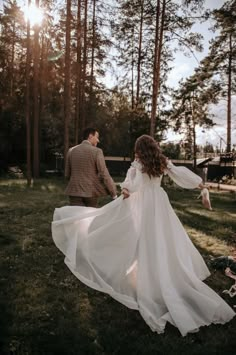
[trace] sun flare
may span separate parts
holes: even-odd
[[[36,6],[37,5],[31,4],[30,6],[26,6],[23,11],[24,11],[24,16],[26,21],[28,21],[29,19],[31,26],[37,25],[35,24],[39,25],[42,23],[43,17],[43,11]]]

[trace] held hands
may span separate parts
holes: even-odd
[[[127,190],[129,189],[123,188],[121,192],[122,195],[123,193],[123,199],[125,199],[129,197],[130,195],[129,191]]]
[[[201,182],[198,186],[198,189],[199,187],[202,191],[205,187],[206,188],[208,187],[202,183]]]
[[[130,194],[128,190],[129,189],[123,188],[121,192],[122,196],[123,194],[123,199],[125,199],[129,197],[130,195]],[[116,196],[112,196],[113,201],[114,200],[118,198],[118,195],[114,195]]]

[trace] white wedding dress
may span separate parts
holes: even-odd
[[[235,313],[227,303],[201,280],[209,276],[209,271],[203,259],[189,238],[180,221],[171,206],[167,195],[161,186],[161,177],[149,178],[147,174],[141,172],[141,164],[134,160],[121,187],[127,187],[131,194],[125,201],[122,196],[100,208],[96,208],[69,206],[55,209],[52,225],[52,235],[55,243],[65,256],[65,262],[73,274],[81,281],[88,286],[108,294],[121,303],[132,309],[138,310],[150,328],[158,333],[163,333],[167,321],[177,327],[183,336],[190,332],[195,332],[202,326],[212,323],[225,323],[234,317]],[[176,167],[170,161],[165,172],[179,185],[186,188],[196,188],[202,179],[184,167]]]

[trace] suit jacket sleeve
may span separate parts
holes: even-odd
[[[69,149],[66,157],[65,170],[65,174],[64,174],[66,178],[70,178],[71,174],[71,160],[70,158],[71,154],[71,150],[70,151]]]
[[[97,156],[96,163],[99,176],[103,181],[104,184],[112,197],[116,196],[117,192],[116,190],[116,186],[113,180],[110,175],[106,166],[105,159],[103,153],[101,149],[99,149],[97,153]]]

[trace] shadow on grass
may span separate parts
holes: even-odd
[[[168,193],[173,208],[174,208],[182,223],[189,228],[195,229],[196,231],[209,236],[212,236],[218,240],[227,243],[231,246],[235,246],[236,242],[236,221],[233,214],[236,213],[236,205],[230,194],[221,195],[216,193],[212,194],[212,201],[213,211],[206,210],[196,198],[198,194],[197,192],[182,190],[178,191],[171,189]]]
[[[15,351],[16,345],[12,336],[12,324],[14,324],[17,315],[14,306],[14,300],[17,296],[15,289],[16,278],[17,272],[15,273],[16,266],[15,262],[18,258],[21,253],[20,249],[16,241],[16,236],[12,235],[7,235],[6,233],[0,235],[0,248],[1,252],[0,261],[0,268],[1,272],[0,281],[0,330],[1,328],[0,337],[0,354],[10,354],[10,351]],[[9,341],[7,350],[5,347],[7,341]],[[4,250],[8,250],[4,256]]]
[[[1,355],[113,355],[176,355],[233,354],[236,346],[235,332],[236,328],[236,320],[224,325],[213,325],[201,328],[200,333],[190,334],[183,338],[175,327],[168,324],[165,333],[161,335],[152,332],[138,312],[129,309],[120,304],[107,295],[93,290],[80,283],[71,273],[63,262],[64,258],[54,245],[51,236],[50,225],[54,208],[66,204],[66,199],[63,193],[61,181],[49,181],[55,188],[40,188],[48,184],[48,181],[41,181],[31,189],[24,189],[14,186],[1,190],[3,201],[8,207],[2,210],[0,247],[1,267],[0,291],[1,331],[0,335]],[[206,234],[211,233],[216,235],[219,228],[220,220],[215,222],[214,232],[208,230],[206,226],[216,214],[200,215],[199,200],[194,200],[197,194],[191,193],[184,195],[179,191],[173,192],[173,203],[187,227]],[[207,282],[215,289],[220,290],[220,283],[224,279],[220,273],[214,273]],[[226,198],[220,207],[220,198],[214,202],[219,203],[219,216],[230,201]],[[195,227],[195,219],[201,220],[199,224]],[[230,206],[229,210],[234,213],[234,207]],[[190,210],[188,201],[193,201]],[[206,248],[203,253],[210,254]]]

